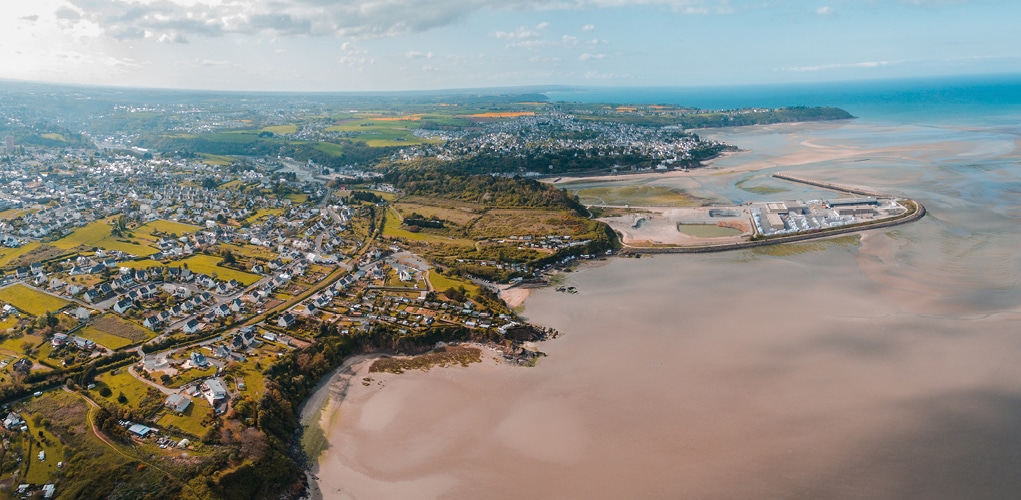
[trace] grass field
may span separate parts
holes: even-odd
[[[15,356],[22,357],[25,355],[22,345],[26,343],[36,346],[41,344],[45,341],[41,335],[30,334],[15,338],[8,338],[0,342],[0,350],[8,352]]]
[[[53,245],[59,248],[67,249],[99,247],[105,249],[122,251],[133,255],[146,256],[156,253],[157,249],[149,245],[150,241],[136,236],[114,237],[111,233],[112,227],[107,220],[100,220],[91,223],[54,242]]]
[[[209,165],[224,166],[230,165],[232,161],[230,157],[219,155],[203,153],[198,153],[202,158],[202,162]]]
[[[191,233],[201,229],[197,226],[160,219],[138,226],[138,228],[133,232],[152,236],[154,232],[160,232],[166,234],[176,234],[179,236]]]
[[[290,124],[286,125],[280,125],[263,127],[260,131],[269,132],[275,134],[295,134],[298,130],[298,126],[295,124]]]
[[[343,152],[343,147],[337,144],[325,142],[320,142],[312,146],[316,149],[325,153],[335,156],[340,156]]]
[[[383,231],[384,236],[406,239],[410,241],[420,241],[430,243],[436,243],[469,246],[475,245],[473,241],[465,239],[457,239],[444,236],[420,232],[415,233],[402,228],[400,218],[391,207],[387,216]]]
[[[25,447],[28,451],[23,464],[28,471],[21,478],[22,482],[33,484],[45,484],[51,482],[54,473],[58,470],[57,463],[65,460],[64,447],[60,440],[48,430],[41,426],[33,425],[31,416],[23,415],[29,428],[27,433]],[[41,462],[37,459],[40,451],[45,451],[45,460]]]
[[[662,186],[632,185],[625,185],[621,186],[609,186],[589,187],[573,190],[569,186],[565,186],[569,192],[578,196],[581,202],[587,205],[601,204],[614,205],[661,206],[679,207],[684,206],[700,206],[704,205],[704,200],[688,195],[682,191]]]
[[[186,433],[199,437],[203,436],[207,430],[201,423],[210,412],[207,402],[204,400],[192,398],[192,403],[184,414],[179,415],[171,411],[167,411],[157,420],[157,425],[167,427],[172,426],[177,428]]]
[[[50,245],[37,242],[31,242],[17,248],[0,248],[0,267],[17,268],[15,267],[27,266],[33,263],[46,261],[60,257],[72,253],[67,250],[55,247]]]
[[[120,369],[116,375],[112,375],[110,371],[96,377],[97,385],[94,397],[98,400],[103,398],[98,391],[104,386],[109,387],[112,392],[110,398],[105,398],[109,403],[118,404],[117,400],[120,393],[124,394],[128,401],[128,405],[134,408],[138,408],[140,402],[146,395],[150,386],[136,379],[127,372],[127,367]]]
[[[165,385],[169,388],[178,388],[193,381],[212,376],[217,372],[217,368],[214,364],[204,369],[192,368],[178,373],[170,383]]]
[[[297,204],[305,203],[308,199],[310,195],[304,194],[293,193],[285,196],[288,199]]]
[[[42,315],[48,312],[55,312],[69,304],[67,301],[44,293],[19,283],[0,290],[0,300],[9,303],[20,310],[36,316]]]
[[[246,286],[258,281],[261,277],[257,275],[218,266],[217,264],[222,260],[222,257],[209,255],[200,254],[175,262],[174,265],[181,265],[186,264],[191,271],[195,273],[203,273],[212,276],[215,272],[219,280],[228,280],[235,279]]]
[[[421,198],[404,199],[394,204],[397,209],[403,216],[408,217],[411,213],[416,213],[426,218],[436,217],[443,220],[463,227],[469,224],[479,217],[480,215],[475,208],[465,204],[443,203],[430,203],[426,200]]]
[[[571,216],[564,212],[522,209],[493,209],[481,217],[471,228],[470,238],[479,240],[489,238],[501,238],[514,235],[531,235],[535,236],[556,235],[579,235],[591,229],[591,222],[585,219]]]
[[[128,339],[101,331],[91,326],[88,326],[76,332],[78,336],[91,340],[102,346],[112,350],[117,350],[135,343]]]
[[[275,216],[279,216],[284,214],[288,211],[284,208],[261,208],[254,211],[252,215],[245,219],[244,222],[252,223],[260,219],[265,218],[271,215]]]
[[[432,285],[433,289],[439,292],[443,292],[449,288],[456,288],[463,286],[465,290],[473,294],[478,291],[478,286],[471,282],[466,280],[463,281],[458,279],[448,277],[439,273],[434,270],[430,270],[428,277],[429,281]]]

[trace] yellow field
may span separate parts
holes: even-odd
[[[402,121],[420,121],[423,114],[416,114],[414,115],[408,115],[396,117],[388,117],[370,118],[370,120],[375,121],[387,122]]]
[[[0,266],[6,266],[16,260],[23,255],[27,254],[40,247],[40,242],[32,242],[17,248],[0,248]]]
[[[28,415],[23,415],[29,428],[28,433],[31,442],[27,457],[22,464],[27,468],[27,472],[21,477],[22,481],[32,484],[43,484],[51,482],[54,474],[58,470],[57,463],[64,460],[64,448],[60,440],[48,430],[41,426],[37,426],[32,423],[32,418]],[[45,459],[42,463],[37,458],[40,451],[45,451]]]
[[[35,316],[43,315],[47,312],[55,312],[69,304],[69,302],[34,289],[19,283],[0,290],[0,300],[9,303],[20,310]]]
[[[149,241],[138,237],[113,237],[112,232],[112,227],[107,220],[100,220],[91,223],[54,242],[54,246],[64,249],[73,249],[81,246],[88,247],[97,247],[125,252],[133,255],[146,256],[156,253],[157,249],[149,246]]]
[[[203,159],[201,161],[209,165],[220,166],[225,166],[230,165],[232,160],[228,157],[220,155],[209,154],[205,153],[199,153]]]
[[[6,338],[0,345],[0,350],[8,352],[16,356],[24,356],[25,353],[21,346],[27,342],[34,347],[43,343],[45,339],[40,335],[30,334],[15,338]]]
[[[102,346],[112,350],[116,350],[132,344],[131,340],[101,331],[91,326],[88,326],[76,332],[78,336],[91,340]]]
[[[310,197],[306,194],[291,193],[285,196],[288,199],[297,204],[305,203],[308,199]]]
[[[270,215],[277,216],[283,215],[288,210],[283,208],[261,208],[254,211],[255,212],[243,221],[246,222],[251,223],[257,220],[270,216]]]

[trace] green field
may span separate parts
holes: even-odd
[[[478,290],[478,286],[469,281],[464,281],[448,277],[439,273],[434,270],[430,270],[428,277],[429,281],[432,285],[433,289],[439,292],[452,288],[464,287],[466,291],[475,294]]]
[[[231,158],[226,156],[204,153],[198,153],[202,158],[202,162],[209,165],[224,166],[230,165],[232,162]]]
[[[203,436],[207,430],[201,423],[210,412],[208,404],[204,399],[198,398],[192,398],[192,403],[182,416],[168,410],[157,421],[157,425],[167,427],[172,426],[177,428],[186,433],[199,437]]]
[[[388,213],[383,230],[383,235],[396,238],[403,238],[412,241],[470,246],[474,245],[473,241],[465,239],[457,239],[449,237],[422,232],[412,232],[401,227],[401,219],[391,207]]]
[[[274,134],[295,134],[298,130],[298,126],[295,124],[290,124],[286,125],[280,125],[263,127],[260,131],[270,132]]]
[[[64,300],[39,291],[27,286],[19,283],[0,290],[0,300],[9,303],[20,310],[35,316],[43,315],[47,312],[54,312],[68,305],[70,303]]]
[[[227,281],[234,279],[246,286],[258,281],[261,277],[257,275],[218,266],[217,264],[222,260],[222,257],[209,255],[200,254],[175,262],[174,265],[181,265],[186,264],[191,271],[195,273],[203,273],[211,276],[215,273],[218,279]]]
[[[217,372],[217,368],[214,364],[204,369],[193,368],[183,371],[179,371],[177,376],[165,386],[169,388],[178,388],[191,382],[212,376]]]
[[[30,448],[23,463],[27,470],[20,480],[32,484],[44,484],[52,482],[53,474],[58,470],[57,463],[65,460],[64,453],[64,447],[59,439],[48,430],[41,426],[33,425],[30,415],[23,415],[29,428],[26,436],[31,442],[31,447],[26,443],[26,451]],[[41,462],[37,459],[40,451],[45,451],[45,460]]]
[[[179,236],[192,233],[201,229],[197,226],[160,219],[158,219],[138,227],[134,232],[152,236],[154,232],[158,232],[166,234],[176,234]]]
[[[589,205],[603,205],[668,206],[675,207],[684,206],[700,206],[704,204],[704,200],[690,195],[678,189],[661,186],[632,185],[582,187],[574,190],[568,185],[563,187],[573,194],[577,195],[582,203]]]
[[[333,156],[340,156],[343,152],[343,147],[337,144],[325,142],[319,142],[314,145],[314,148],[325,153],[329,154]]]
[[[43,343],[45,339],[40,335],[30,334],[15,338],[14,338],[8,338],[0,342],[0,350],[9,352],[16,356],[20,357],[24,356],[24,350],[21,346],[26,343],[37,346]]]
[[[112,350],[116,350],[130,345],[134,343],[132,340],[105,332],[97,329],[91,326],[88,326],[76,332],[78,336],[91,340],[102,346]]]
[[[128,400],[128,405],[134,408],[138,408],[141,401],[146,395],[150,386],[136,379],[126,371],[129,369],[126,367],[120,369],[116,375],[112,375],[110,372],[104,373],[96,378],[97,387],[94,393],[97,400],[103,399],[98,392],[103,386],[109,387],[112,392],[111,396],[105,399],[112,404],[119,404],[117,401],[119,393],[123,393]]]
[[[304,194],[293,193],[286,195],[286,198],[297,204],[305,203],[308,199],[310,195]]]

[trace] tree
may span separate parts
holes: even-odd
[[[236,264],[236,258],[230,250],[226,250],[223,255],[223,259],[220,264],[227,265],[232,265]]]

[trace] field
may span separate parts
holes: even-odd
[[[67,301],[44,293],[19,283],[0,290],[0,300],[9,303],[20,310],[35,316],[43,315],[47,312],[54,312],[70,304]]]
[[[420,126],[420,116],[406,116],[404,117],[357,119],[351,120],[344,120],[336,125],[326,128],[325,132],[347,132],[357,134],[352,139],[364,142],[371,147],[399,146],[423,144],[431,141],[414,136],[414,130]]]
[[[26,435],[27,441],[25,448],[27,452],[23,464],[28,471],[21,477],[23,482],[34,484],[43,484],[51,482],[54,473],[58,470],[57,463],[64,460],[64,447],[59,439],[48,430],[33,423],[33,419],[25,414],[26,422],[29,428]],[[40,451],[45,451],[45,460],[41,462],[37,459]]]
[[[107,220],[100,220],[91,223],[54,242],[53,245],[59,248],[71,250],[82,247],[87,248],[96,247],[121,251],[134,255],[145,256],[151,255],[157,252],[156,248],[149,246],[149,241],[135,237],[113,237],[112,232],[112,227]]]
[[[556,235],[576,235],[584,233],[590,229],[591,223],[584,219],[570,216],[563,212],[522,209],[493,209],[480,218],[472,227],[470,237],[477,240],[489,238],[501,238],[514,235],[531,235],[535,236]]]
[[[204,153],[198,153],[202,158],[201,162],[211,165],[222,166],[226,166],[230,165],[232,161],[229,157],[221,155],[210,154]]]
[[[298,126],[295,124],[290,124],[286,125],[280,125],[263,127],[260,131],[269,132],[275,134],[295,134],[298,130]]]
[[[67,250],[62,249],[46,244],[42,244],[38,242],[31,242],[17,248],[0,248],[0,266],[13,268],[16,267],[26,266],[32,263],[41,262],[60,257],[69,253]]]
[[[24,350],[21,345],[28,343],[34,347],[41,344],[45,341],[41,335],[29,334],[16,338],[6,338],[0,345],[0,350],[8,352],[20,357],[24,355]]]
[[[662,186],[632,185],[612,186],[589,187],[573,190],[568,186],[564,186],[569,192],[578,196],[580,201],[587,205],[623,205],[669,207],[694,206],[700,206],[704,205],[704,200],[688,195],[682,191]]]
[[[285,214],[288,209],[280,208],[261,208],[254,211],[252,215],[251,215],[243,221],[246,222],[251,223],[259,219],[267,217],[271,215],[275,216],[279,216]]]
[[[165,234],[173,234],[182,235],[192,233],[200,229],[198,226],[159,219],[138,227],[134,232],[152,236],[154,232],[159,232]],[[153,237],[154,241],[157,238]]]
[[[168,410],[162,415],[156,423],[160,426],[168,427],[172,426],[177,428],[186,433],[199,437],[203,436],[207,429],[201,423],[210,412],[207,401],[197,398],[192,398],[192,403],[183,415],[179,415],[173,412]]]
[[[169,388],[178,388],[194,381],[212,376],[217,372],[217,368],[214,364],[204,369],[197,368],[192,368],[180,372],[165,386]]]
[[[430,200],[419,197],[408,197],[394,204],[397,209],[403,216],[407,217],[414,212],[425,218],[435,217],[462,227],[467,226],[480,216],[481,207],[474,207],[468,204],[453,201],[444,203],[444,200]]]
[[[422,232],[411,232],[401,227],[401,221],[397,214],[391,209],[387,216],[383,231],[384,236],[406,239],[410,241],[420,241],[430,243],[451,244],[469,246],[474,245],[474,242],[466,239],[456,239],[444,236]]]
[[[150,339],[155,337],[155,333],[128,321],[112,316],[104,316],[94,321],[78,333],[79,336],[92,340],[101,345],[114,350]]]
[[[97,385],[94,398],[99,400],[104,398],[97,392],[104,386],[109,387],[112,392],[111,396],[105,399],[112,404],[119,404],[117,401],[119,394],[123,393],[128,401],[128,405],[134,408],[138,408],[141,401],[146,395],[150,386],[136,379],[127,372],[127,367],[120,369],[116,375],[112,375],[110,371],[96,377]]]
[[[305,203],[308,199],[310,197],[306,194],[293,193],[286,195],[286,198],[297,204]]]
[[[463,281],[445,276],[433,270],[429,271],[428,279],[435,291],[442,292],[450,288],[457,288],[462,286],[470,293],[476,293],[479,287],[470,281]]]
[[[333,156],[340,156],[343,152],[343,147],[337,144],[326,142],[318,142],[313,147],[318,150]]]
[[[235,279],[246,286],[258,281],[261,277],[257,275],[218,266],[217,264],[222,260],[222,257],[209,255],[198,254],[174,263],[176,265],[180,265],[187,264],[187,266],[193,273],[203,273],[211,276],[215,273],[220,280],[228,280]]]
[[[462,115],[468,118],[480,118],[484,119],[503,118],[515,118],[523,116],[534,116],[536,112],[526,111],[517,111],[515,112],[490,112],[467,115]]]

